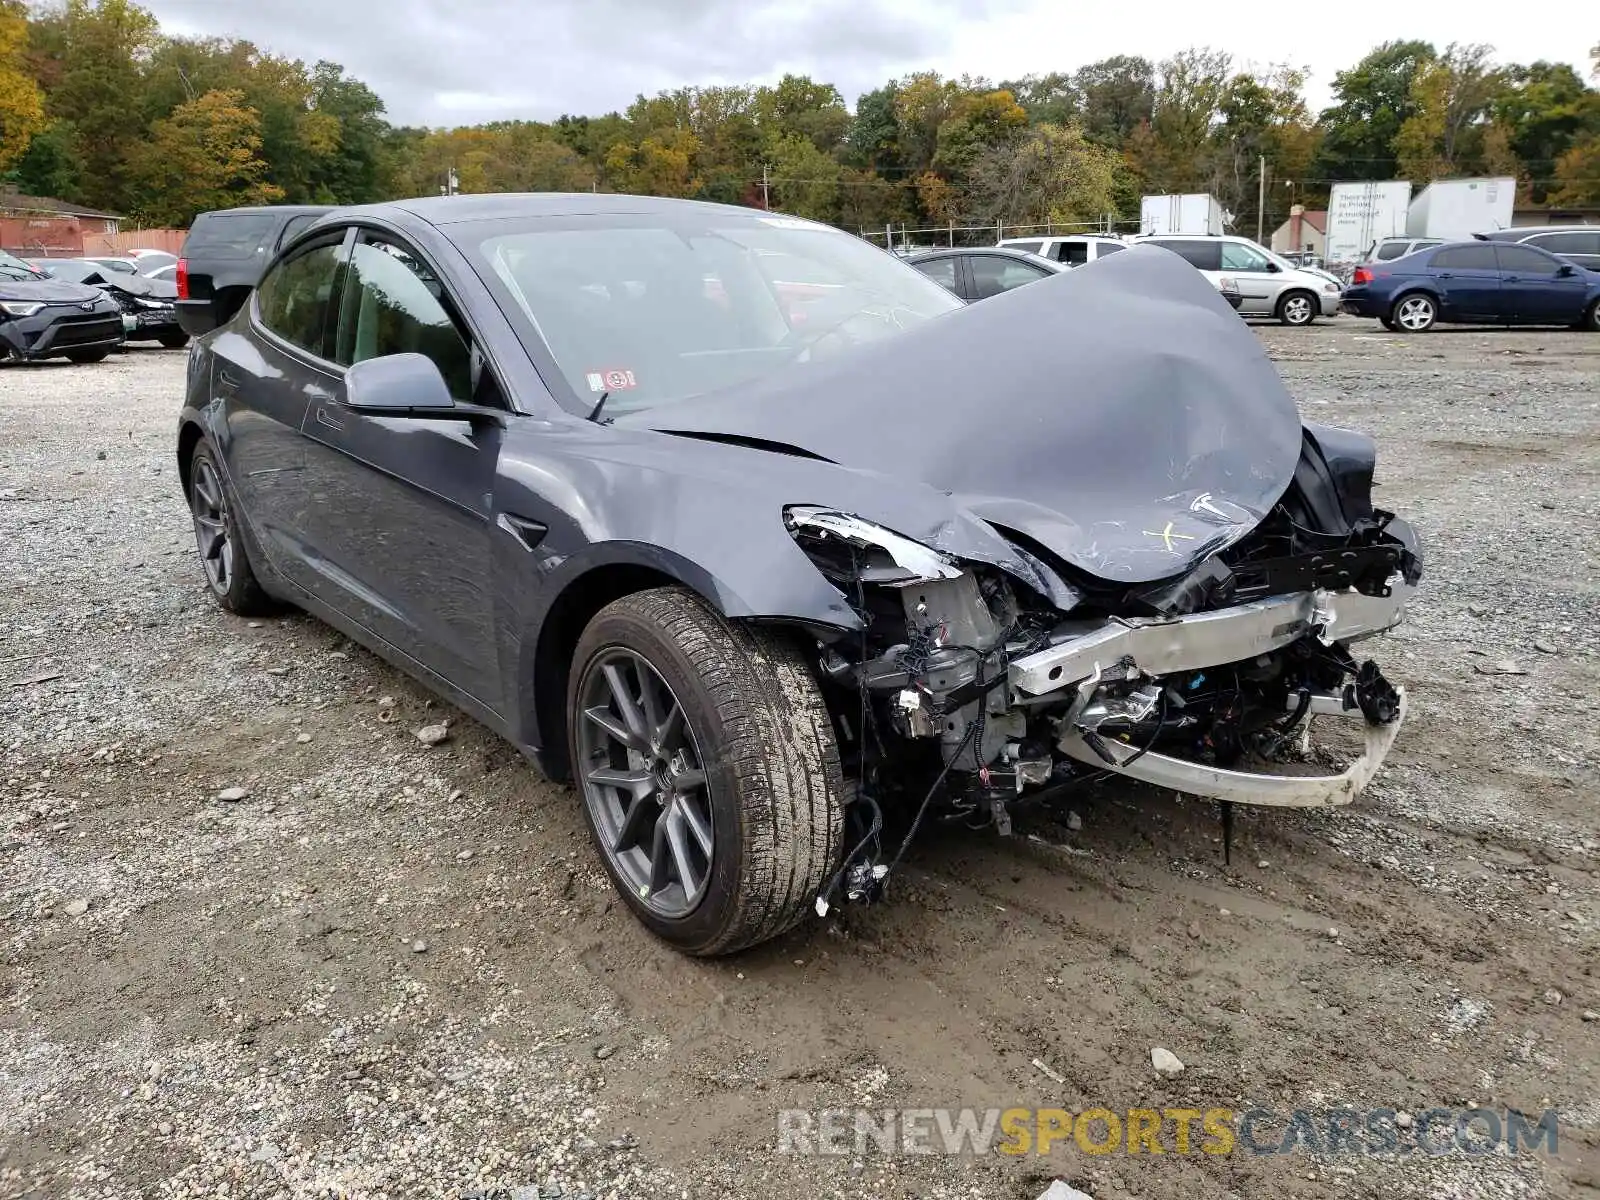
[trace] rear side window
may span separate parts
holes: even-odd
[[[1379,244],[1375,257],[1375,261],[1391,261],[1405,255],[1411,247],[1409,243],[1401,242]]]
[[[258,248],[270,239],[281,218],[272,212],[219,213],[201,216],[191,229],[183,248],[184,257],[210,259],[246,259],[254,256]]]
[[[1554,254],[1578,254],[1595,255],[1600,254],[1600,229],[1593,232],[1574,231],[1536,235],[1525,239],[1526,244],[1534,246]]]
[[[408,352],[424,354],[437,365],[455,399],[463,403],[472,401],[471,355],[468,344],[442,302],[443,288],[426,264],[405,248],[373,237],[356,244],[346,279],[339,321],[335,361],[346,366],[378,357]]]
[[[328,357],[326,342],[329,308],[342,255],[342,243],[332,242],[303,250],[275,265],[261,281],[256,292],[257,315],[262,326],[280,338],[319,357]]]
[[[1451,247],[1437,252],[1430,258],[1429,265],[1437,269],[1498,270],[1495,249],[1489,242],[1480,244]]]
[[[1099,243],[1097,254],[1097,258],[1102,258],[1108,255],[1119,252],[1125,249],[1122,244],[1110,241]]]
[[[914,263],[916,269],[951,292],[957,292],[957,260],[953,257],[945,257]]]
[[[1041,241],[1008,241],[1001,243],[1005,248],[1019,250],[1032,253],[1039,253],[1043,245]]]
[[[1198,269],[1214,271],[1221,269],[1221,247],[1217,242],[1211,241],[1168,239],[1152,239],[1152,244],[1161,246],[1178,254]]]

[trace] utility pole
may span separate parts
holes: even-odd
[[[763,174],[761,184],[763,209],[770,211],[769,179],[768,170],[768,165],[764,162],[762,166]]]
[[[1263,239],[1264,225],[1264,214],[1266,190],[1265,167],[1265,158],[1263,153],[1258,160],[1259,177],[1258,196],[1257,243],[1265,246]]]

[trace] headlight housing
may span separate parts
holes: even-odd
[[[0,301],[0,311],[15,317],[27,317],[35,314],[46,306],[41,302],[17,301]]]
[[[901,586],[923,581],[958,578],[965,572],[953,559],[923,544],[851,514],[811,505],[791,505],[784,509],[785,524],[797,542],[830,578],[858,579],[862,582]]]

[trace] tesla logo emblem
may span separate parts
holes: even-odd
[[[1197,512],[1205,512],[1226,520],[1230,520],[1229,515],[1220,509],[1214,504],[1210,493],[1203,493],[1190,504],[1190,511]]]
[[[92,300],[81,303],[80,308],[84,311],[92,311],[98,302]]]
[[[1196,540],[1193,536],[1174,532],[1174,521],[1169,521],[1163,530],[1158,532],[1145,530],[1144,535],[1162,539],[1168,552],[1176,552],[1173,544],[1175,540],[1189,541]]]

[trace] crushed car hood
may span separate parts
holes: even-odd
[[[841,466],[930,486],[1029,549],[1029,541],[1093,576],[1119,583],[1142,583],[1177,576],[1254,529],[1288,487],[1302,446],[1302,429],[1294,403],[1254,335],[1200,273],[1168,250],[1143,246],[947,314],[905,332],[719,392],[618,417],[617,425],[731,440],[823,458]],[[787,498],[828,505],[828,495]]]
[[[0,281],[0,301],[37,302],[51,304],[82,303],[101,299],[102,295],[99,289],[87,285],[61,280],[43,278],[35,280],[10,280]]]

